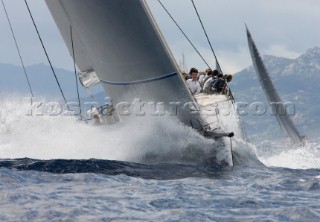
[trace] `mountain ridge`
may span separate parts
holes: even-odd
[[[264,63],[283,101],[288,101],[295,104],[296,114],[293,118],[295,124],[297,124],[301,131],[308,131],[307,126],[313,128],[320,124],[320,95],[319,91],[320,73],[320,47],[315,47],[310,49],[295,59],[291,59],[267,55],[263,56]],[[258,79],[253,67],[250,66],[235,74],[234,79],[230,84],[237,102],[244,102],[248,104],[256,102],[268,103],[262,90]],[[40,63],[26,67],[30,80],[32,86],[35,92],[35,96],[61,97],[60,93],[49,66],[43,63]],[[6,64],[0,63],[0,86],[1,92],[7,91],[8,92],[17,91],[28,94],[28,88],[22,68],[11,64]],[[275,135],[280,133],[276,122],[274,116],[255,116],[249,115],[242,117],[246,123],[248,131],[254,135],[261,134],[262,131],[273,131]],[[59,80],[68,100],[76,98],[76,93],[74,72],[62,69],[55,68]],[[87,93],[81,86],[79,94],[83,97],[88,97]]]

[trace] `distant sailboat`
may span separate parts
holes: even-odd
[[[294,124],[288,115],[286,108],[280,97],[277,92],[265,66],[261,58],[257,48],[250,33],[247,28],[247,35],[249,47],[251,54],[254,66],[255,69],[262,87],[276,117],[279,124],[284,132],[291,138],[293,142],[300,144],[304,144],[304,139],[299,133]]]

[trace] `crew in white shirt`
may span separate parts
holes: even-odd
[[[203,86],[205,81],[209,76],[210,73],[212,73],[212,69],[211,68],[207,68],[209,69],[206,69],[205,73],[201,74],[198,79],[199,82],[201,87]]]
[[[201,89],[200,83],[199,83],[197,79],[198,75],[198,72],[192,72],[192,79],[187,80],[187,85],[193,95],[200,93]]]
[[[206,80],[206,75],[203,73],[202,72],[198,78],[198,81],[200,84],[201,87],[203,85],[205,78]]]

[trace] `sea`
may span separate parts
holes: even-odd
[[[289,221],[320,221],[320,138],[315,135],[309,138],[305,147],[295,146],[283,139],[278,140],[258,138],[255,143],[233,139],[233,149],[239,153],[233,166],[224,164],[212,166],[206,158],[215,146],[215,142],[201,137],[191,129],[165,117],[147,120],[138,118],[126,124],[119,124],[111,126],[95,126],[78,121],[73,116],[63,115],[29,115],[29,106],[25,99],[13,95],[1,99],[0,120],[0,221]],[[228,153],[217,150],[218,158],[225,159]]]

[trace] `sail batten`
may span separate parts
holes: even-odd
[[[254,66],[256,72],[258,76],[260,83],[269,102],[273,112],[279,124],[282,129],[292,140],[294,142],[301,144],[303,144],[303,137],[299,133],[293,122],[289,116],[288,116],[286,108],[277,91],[262,60],[257,48],[250,33],[247,28],[247,35],[249,47]]]

